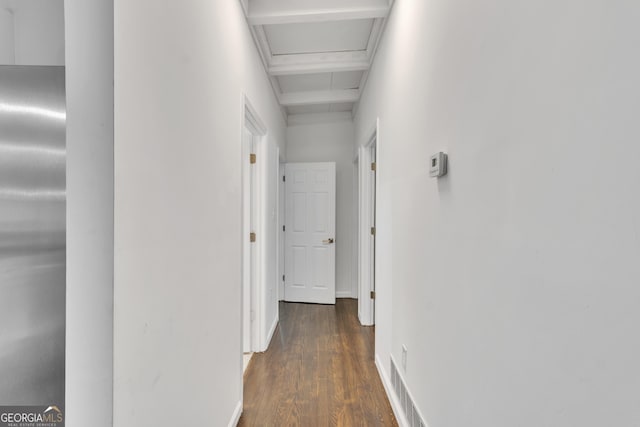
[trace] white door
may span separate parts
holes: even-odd
[[[335,304],[335,256],[336,174],[335,163],[287,163],[285,169],[285,296],[285,301],[330,304]]]

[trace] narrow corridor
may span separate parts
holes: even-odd
[[[374,361],[374,327],[361,327],[357,318],[357,300],[338,299],[336,305],[325,305],[280,303],[280,322],[267,352],[254,354],[244,375],[244,411],[238,426],[398,426],[378,375]]]

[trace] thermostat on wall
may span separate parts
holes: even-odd
[[[447,173],[447,153],[440,152],[430,157],[430,177],[441,177]]]

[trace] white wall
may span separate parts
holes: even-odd
[[[295,125],[287,128],[287,162],[336,162],[336,184],[337,188],[336,199],[336,297],[341,298],[357,298],[357,289],[352,276],[352,213],[357,205],[356,197],[353,193],[353,160],[354,129],[352,121],[340,121],[342,122]]]
[[[640,297],[640,200],[637,196],[640,179],[640,129],[637,118],[640,107],[640,60],[637,54],[639,3],[628,1],[553,1],[397,0],[356,116],[356,138],[363,144],[376,117],[380,116],[378,248],[385,250],[379,256],[376,350],[388,374],[390,353],[400,362],[402,343],[408,346],[407,384],[430,426],[498,427],[640,425],[640,368],[640,343],[636,340]],[[449,152],[450,174],[439,181],[428,177],[428,157],[441,149]]]
[[[64,36],[64,15],[63,0],[0,0],[0,64],[33,65],[64,65],[65,61]]]
[[[140,427],[162,425],[228,425],[242,400],[241,325],[241,161],[242,97],[244,92],[268,128],[269,136],[284,151],[285,124],[245,22],[239,1],[191,1],[171,2],[115,0],[115,202],[114,425]]]
[[[82,0],[65,0],[67,122],[67,280],[66,319],[66,425],[70,427],[113,427],[113,395],[113,1],[89,2]]]

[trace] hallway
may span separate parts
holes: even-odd
[[[0,0],[0,67],[64,70],[64,102],[53,102],[38,85],[17,86],[0,77],[0,168],[0,251],[31,255],[38,288],[0,258],[0,299],[3,334],[0,338],[0,371],[11,376],[0,392],[0,420],[14,397],[56,388],[58,397],[31,398],[25,405],[61,408],[66,427],[278,426],[581,427],[640,427],[640,385],[640,285],[640,79],[640,1],[614,0],[536,2],[505,0],[252,0],[159,2],[152,0]],[[338,299],[337,306],[279,303],[294,286],[314,289]],[[286,174],[293,164],[335,163],[335,193],[304,189],[302,183],[329,184],[334,175],[320,171]],[[27,361],[15,347],[29,335],[38,336],[35,369],[13,369]],[[53,260],[40,260],[40,248],[60,248]],[[247,351],[257,352],[245,374],[240,358]],[[38,322],[50,313],[55,321]]]
[[[254,354],[244,376],[244,411],[238,426],[398,426],[374,364],[374,328],[360,326],[357,317],[357,301],[350,299],[338,299],[336,305],[323,305],[280,303],[280,322],[267,352]]]

